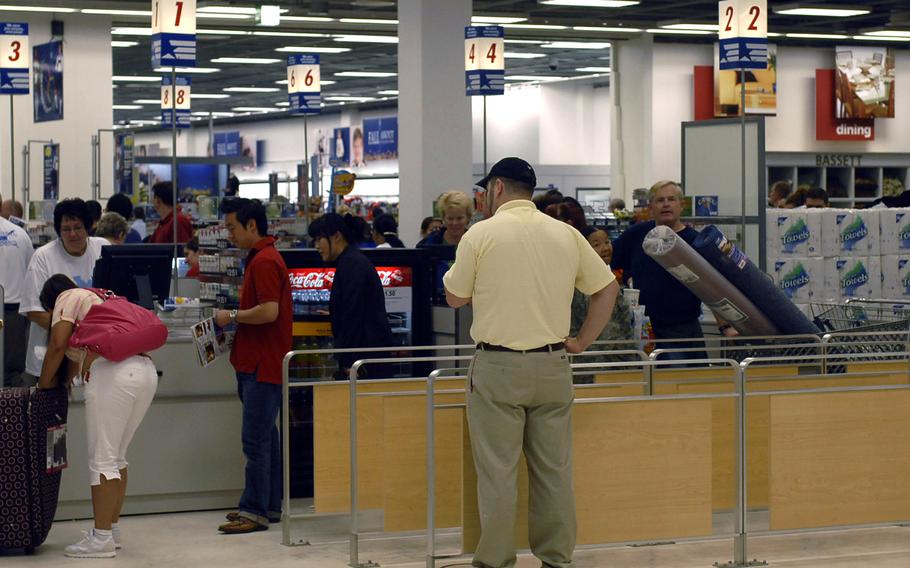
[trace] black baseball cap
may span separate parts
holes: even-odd
[[[499,177],[513,180],[527,184],[533,190],[537,184],[536,174],[530,164],[521,158],[515,157],[508,157],[502,159],[493,165],[487,176],[475,184],[486,189],[487,185],[491,178],[495,177]]]

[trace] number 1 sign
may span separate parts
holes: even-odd
[[[320,64],[319,54],[298,54],[289,56],[287,62],[287,75],[289,104],[290,111],[295,114],[311,115],[320,113],[321,107]]]
[[[176,126],[179,128],[186,128],[190,126],[191,90],[191,82],[189,77],[176,76],[176,88],[172,87],[171,77],[167,76],[162,78],[161,91],[162,126],[170,128],[173,122],[173,115],[176,114]]]
[[[493,95],[504,95],[504,28],[500,26],[466,26],[465,31],[465,58],[466,96]]]
[[[724,0],[719,3],[719,66],[721,70],[738,69],[766,69],[768,64],[767,19],[767,0]]]
[[[28,23],[0,23],[0,94],[29,94],[30,49],[28,39]]]
[[[152,0],[152,67],[159,67],[194,67],[196,63],[196,0]]]

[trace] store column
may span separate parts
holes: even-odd
[[[611,180],[612,196],[625,198],[628,207],[632,206],[632,193],[635,188],[648,187],[656,180],[652,180],[652,142],[653,120],[661,118],[654,116],[653,101],[653,37],[644,33],[640,39],[612,42],[613,70],[611,89],[613,104],[611,152]]]
[[[422,0],[398,0],[399,36],[398,61],[399,105],[399,192],[400,200],[399,237],[410,247],[417,243],[421,220],[432,213],[432,203],[439,194],[448,190],[470,191],[472,184],[471,144],[472,140],[471,101],[465,94],[464,63],[464,27],[470,24],[472,5],[470,0],[447,0],[443,2],[426,2]]]

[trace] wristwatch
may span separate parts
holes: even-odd
[[[236,323],[237,313],[238,315],[238,310],[233,308],[230,312],[230,317],[231,323]]]

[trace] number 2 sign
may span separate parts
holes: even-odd
[[[318,114],[321,110],[320,60],[318,54],[297,54],[288,57],[287,66],[287,77],[289,108],[292,113],[308,115]]]
[[[465,30],[465,56],[466,92],[467,96],[488,95],[504,95],[504,29],[500,26],[467,26]]]
[[[725,0],[718,3],[719,19],[719,39],[720,69],[766,69],[768,60],[767,27],[767,0]]]
[[[189,77],[176,77],[176,86],[172,88],[171,77],[166,76],[162,78],[161,93],[162,127],[172,127],[174,114],[176,117],[176,124],[178,128],[185,128],[190,126],[191,92],[191,82]]]
[[[152,67],[169,66],[191,67],[196,65],[196,0],[151,0],[152,14]]]
[[[28,38],[28,23],[0,23],[0,94],[29,94],[30,48]]]

